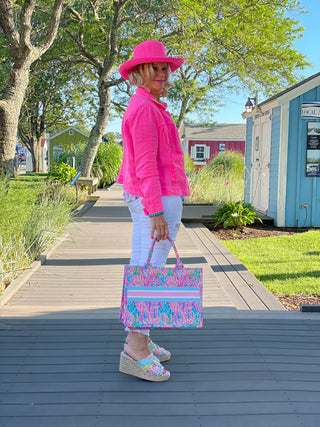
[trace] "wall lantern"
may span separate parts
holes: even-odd
[[[248,99],[245,105],[245,110],[247,113],[251,113],[254,109],[255,112],[257,108],[257,101],[258,103],[257,95],[257,91],[255,94],[255,97],[248,97]],[[252,99],[253,103],[251,101]]]

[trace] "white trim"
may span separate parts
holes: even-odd
[[[185,150],[186,148],[185,154],[189,155],[189,141],[187,140],[185,140]],[[190,158],[191,156],[191,150],[190,152]]]
[[[48,163],[48,171],[50,171],[50,165],[51,167],[50,160],[50,140],[48,137],[47,142],[48,150],[47,148]]]
[[[306,83],[302,84],[296,88],[289,91],[281,96],[277,98],[279,105],[283,105],[300,96],[320,85],[320,76],[318,76],[313,79],[306,82]]]
[[[74,130],[74,131],[83,135],[89,138],[89,135],[83,132],[72,126],[69,126],[69,127],[58,133],[53,135],[54,136],[49,136],[49,138],[47,139],[51,140],[70,130]]]
[[[194,160],[199,161],[201,161],[207,159],[206,154],[206,150],[208,146],[205,144],[196,144],[192,147],[194,147]],[[203,157],[197,157],[197,147],[200,147],[204,149],[203,152]]]
[[[199,161],[194,161],[194,163],[193,161],[194,165],[206,165],[207,164],[204,160],[203,162]]]
[[[278,182],[277,215],[277,227],[284,227],[285,225],[286,202],[287,180],[287,173],[288,151],[289,120],[289,102],[281,107],[280,138],[279,145],[280,143],[279,152],[279,163]]]
[[[289,90],[285,93],[268,102],[263,101],[263,105],[259,108],[262,113],[268,109],[272,109],[279,105],[281,106],[302,95],[320,85],[320,76],[317,76],[293,89]],[[250,117],[254,116],[258,113],[253,111],[250,113],[244,112],[241,114],[243,119],[246,119]]]
[[[209,159],[210,157],[210,146],[206,145],[205,148],[205,159]]]
[[[246,138],[247,137],[241,138],[239,139],[238,137],[234,138],[229,137],[223,138],[209,138],[202,137],[204,138],[199,137],[193,139],[191,138],[188,139],[188,142],[202,141],[209,142],[221,142],[225,141],[244,142],[245,144]]]

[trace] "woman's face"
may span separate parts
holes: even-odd
[[[165,82],[168,80],[169,76],[169,68],[168,63],[162,62],[155,62],[151,64],[154,72],[154,77],[150,80],[152,81],[148,81],[148,78],[145,74],[145,83],[148,87],[150,90],[151,94],[157,94],[159,95],[162,90],[163,90],[165,86]]]

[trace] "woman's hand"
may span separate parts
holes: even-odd
[[[151,222],[151,238],[153,239],[156,237],[158,241],[167,239],[169,236],[168,222],[166,221],[163,214],[160,215],[158,215],[151,217],[150,216]]]

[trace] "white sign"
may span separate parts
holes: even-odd
[[[301,110],[301,118],[305,119],[314,118],[320,118],[320,102],[305,102],[307,103],[302,103]]]

